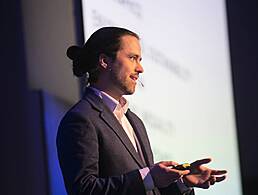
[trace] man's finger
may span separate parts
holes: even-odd
[[[222,176],[220,177],[216,177],[216,182],[220,182],[226,179],[226,176]]]
[[[215,176],[211,176],[209,180],[210,181],[210,185],[214,185],[216,181],[216,177]]]
[[[211,162],[211,158],[208,158],[204,159],[198,160],[192,163],[191,162],[191,166],[195,167],[199,166],[203,164],[207,164],[207,163]]]
[[[227,171],[225,170],[212,170],[211,173],[211,175],[223,175],[227,173]]]
[[[200,185],[200,187],[204,189],[208,189],[210,187],[210,183],[211,182],[207,181],[206,182]]]

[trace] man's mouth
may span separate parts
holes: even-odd
[[[138,75],[131,75],[130,78],[136,82],[138,78]]]

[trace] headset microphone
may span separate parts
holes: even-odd
[[[144,88],[144,85],[140,79],[138,79],[138,81],[142,88],[143,86]]]

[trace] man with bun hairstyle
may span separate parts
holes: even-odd
[[[79,77],[87,75],[88,83],[83,96],[81,100],[68,111],[62,120],[59,127],[57,137],[57,148],[60,165],[68,194],[95,195],[194,195],[193,187],[208,188],[212,185],[225,179],[226,170],[214,170],[202,165],[211,162],[210,158],[198,160],[188,165],[178,166],[176,162],[170,161],[164,161],[154,164],[152,151],[144,125],[140,118],[129,109],[127,100],[122,95],[130,95],[134,93],[139,76],[144,70],[141,64],[141,49],[139,40],[139,36],[135,33],[123,28],[113,27],[105,27],[98,30],[92,34],[83,47],[71,46],[67,51],[67,55],[73,62],[73,74]]]

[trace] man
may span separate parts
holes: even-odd
[[[59,159],[66,187],[69,194],[87,194],[94,195],[98,194],[113,195],[141,195],[145,194],[166,195],[194,194],[193,187],[207,188],[217,182],[224,180],[226,171],[222,170],[212,170],[202,165],[211,161],[208,159],[204,159],[193,162],[190,170],[176,170],[177,163],[170,161],[161,162],[154,164],[151,148],[145,128],[141,120],[132,112],[128,108],[128,103],[122,95],[130,95],[134,93],[139,75],[144,71],[141,65],[141,49],[138,35],[126,29],[114,27],[104,27],[93,33],[82,48],[75,46],[70,47],[67,52],[68,57],[73,60],[73,71],[76,76],[88,75],[88,80],[89,84],[82,99],[76,105],[71,108],[61,121],[58,132],[57,139],[57,146]]]

